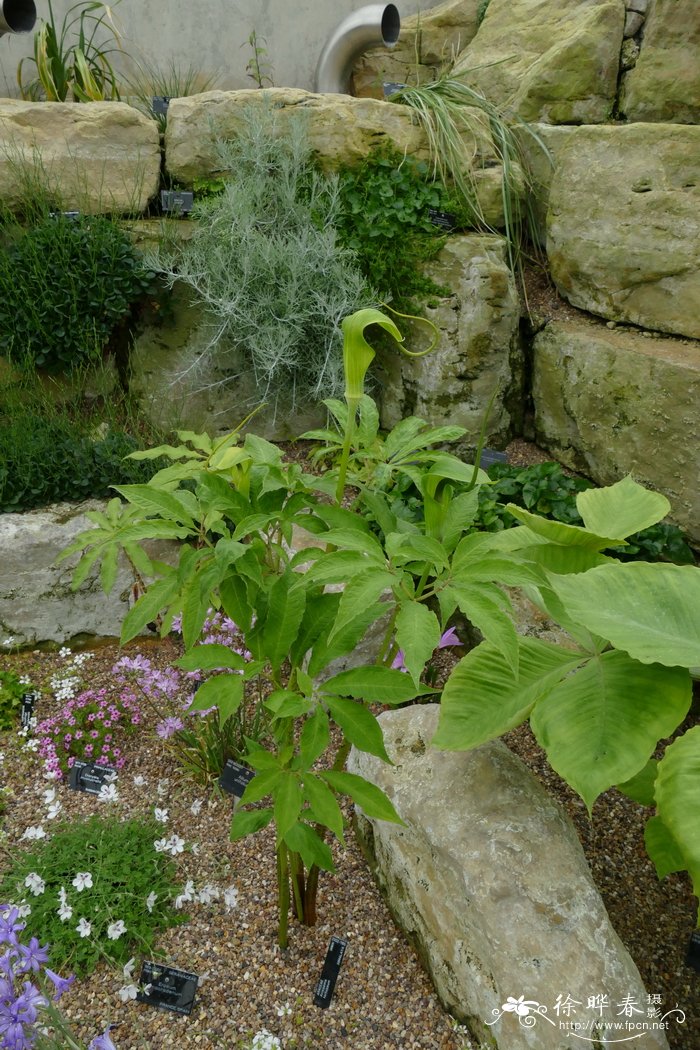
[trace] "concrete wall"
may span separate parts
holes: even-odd
[[[315,69],[319,55],[329,35],[343,18],[364,5],[364,0],[203,0],[173,0],[145,3],[141,0],[122,0],[114,5],[114,18],[122,31],[124,51],[137,58],[142,55],[151,63],[175,63],[185,68],[191,65],[203,71],[221,73],[223,88],[238,88],[255,86],[246,75],[246,66],[251,56],[248,39],[252,30],[266,41],[267,56],[272,65],[275,85],[312,89]],[[33,34],[0,38],[0,96],[17,97],[16,70],[19,59],[33,52]],[[401,17],[432,7],[430,0],[397,0]],[[54,15],[58,21],[75,0],[54,0]],[[48,0],[36,0],[38,18],[48,18]]]

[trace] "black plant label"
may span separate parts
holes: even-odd
[[[686,965],[700,973],[700,930],[697,930],[692,933],[689,943],[686,959]]]
[[[29,729],[34,713],[34,707],[38,696],[37,692],[29,691],[24,693],[21,699],[21,704],[20,717],[22,729]]]
[[[117,772],[114,768],[76,760],[70,771],[69,784],[70,788],[92,794],[98,794],[105,783],[110,783],[112,778],[116,778]]]
[[[342,961],[344,957],[348,942],[341,938],[333,936],[330,941],[320,978],[315,987],[313,1002],[316,1007],[329,1008]]]
[[[180,1014],[189,1015],[192,1010],[199,979],[198,975],[172,967],[153,962],[144,962],[141,973],[140,984],[141,989],[136,996],[137,1001],[148,1004],[159,1009]]]
[[[228,793],[240,798],[243,794],[248,784],[255,777],[255,772],[242,764],[232,759],[228,759],[219,780],[219,786]]]
[[[428,215],[430,222],[435,226],[448,232],[453,231],[457,226],[457,221],[456,216],[452,213],[433,208],[428,208]]]

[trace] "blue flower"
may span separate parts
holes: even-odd
[[[46,975],[53,983],[57,992],[53,997],[54,1001],[57,1001],[61,996],[71,985],[75,979],[75,975],[71,975],[69,978],[65,979],[51,970],[47,967],[44,971]]]
[[[18,944],[18,957],[22,960],[20,964],[16,969],[16,973],[25,973],[32,969],[37,972],[41,969],[41,964],[48,961],[48,945],[40,947],[39,942],[36,937],[32,937],[28,945]]]
[[[88,1050],[118,1050],[109,1036],[109,1031],[112,1025],[108,1025],[103,1034],[96,1037],[92,1040],[88,1047]]]

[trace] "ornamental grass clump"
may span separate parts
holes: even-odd
[[[152,953],[158,932],[186,920],[185,914],[172,906],[177,892],[176,869],[167,849],[157,847],[163,827],[152,818],[122,821],[94,816],[85,822],[60,825],[52,836],[12,856],[9,869],[0,885],[0,899],[9,900],[26,922],[27,935],[51,943],[49,959],[55,969],[71,969],[79,976],[90,973],[102,958],[122,966],[135,952]]]

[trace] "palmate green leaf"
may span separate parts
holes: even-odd
[[[209,643],[207,644],[197,645],[183,656],[173,662],[176,667],[186,671],[200,670],[209,671],[224,668],[235,670],[243,670],[246,665],[245,659],[238,653],[234,651],[227,645]]]
[[[551,765],[583,799],[590,811],[598,795],[617,783],[623,783],[640,771],[650,757],[660,739],[670,736],[686,715],[691,701],[691,684],[688,672],[682,669],[670,669],[655,665],[642,665],[623,652],[609,651],[590,659],[574,674],[567,677],[538,702],[531,716],[531,726]]]
[[[305,770],[309,770],[320,756],[324,753],[330,743],[330,729],[328,716],[323,708],[319,704],[312,715],[305,720],[300,737],[300,766]]]
[[[380,596],[396,582],[396,577],[390,572],[374,568],[357,574],[347,582],[341,596],[336,620],[328,639],[330,643],[346,626],[355,621],[359,614],[375,603]]]
[[[306,600],[306,590],[302,587],[292,585],[299,583],[297,574],[287,570],[273,585],[269,593],[269,601],[263,635],[264,654],[269,660],[274,671],[278,670],[285,659],[298,633],[303,618]]]
[[[312,703],[308,698],[290,690],[276,690],[264,702],[264,706],[278,718],[296,717],[308,713],[312,708]]]
[[[116,581],[118,572],[118,549],[115,545],[107,548],[104,553],[100,568],[100,578],[103,591],[106,595],[111,591]]]
[[[272,793],[275,789],[282,775],[282,770],[275,768],[256,773],[254,777],[249,781],[240,800],[241,806],[258,802]]]
[[[289,831],[297,821],[302,808],[303,796],[301,783],[298,774],[290,771],[282,771],[279,781],[276,783],[273,794],[274,812],[278,847]]]
[[[697,817],[700,812],[700,726],[695,726],[667,747],[663,759],[659,762],[655,793],[658,814],[681,852],[692,881],[694,894],[700,898],[700,822]]]
[[[115,490],[121,493],[127,501],[148,516],[157,517],[173,520],[193,529],[193,521],[180,499],[173,494],[146,484],[142,485],[134,485],[114,486]]]
[[[404,663],[415,685],[418,686],[423,669],[439,643],[441,634],[440,625],[436,615],[423,602],[405,601],[400,604],[396,619],[396,641],[399,648],[403,653]]]
[[[473,524],[479,505],[479,488],[475,486],[472,490],[461,493],[450,500],[442,525],[440,537],[445,548],[448,552],[452,552],[465,531]]]
[[[497,648],[516,677],[518,673],[518,637],[510,617],[501,607],[502,594],[495,585],[484,582],[471,584],[454,581],[448,589],[455,594],[459,608],[481,633],[485,639]]]
[[[585,659],[585,655],[533,639],[519,638],[518,676],[514,674],[505,658],[493,644],[483,641],[457,664],[443,689],[438,730],[432,742],[433,746],[445,750],[468,750],[496,738],[524,721],[539,698],[546,695],[556,684]]]
[[[334,636],[331,642],[328,634],[322,634],[313,645],[307,671],[313,677],[319,675],[332,661],[354,650],[365,635],[370,625],[388,612],[387,602],[376,602],[358,609],[355,616],[339,631]]]
[[[591,488],[577,494],[576,505],[587,530],[602,535],[613,535],[625,538],[661,521],[670,511],[671,507],[667,498],[659,493],[648,490],[638,484],[629,475],[613,485],[601,488]]]
[[[238,808],[234,814],[230,831],[230,840],[235,841],[255,833],[268,825],[274,816],[272,808],[267,808],[252,810],[245,810]]]
[[[372,563],[365,555],[356,551],[334,551],[320,556],[303,576],[307,584],[343,583],[361,572],[367,572]],[[297,586],[304,586],[301,580]]]
[[[659,881],[671,873],[686,870],[687,863],[680,848],[667,827],[659,816],[653,816],[648,820],[644,830],[645,845],[649,856],[654,864]]]
[[[347,739],[359,750],[376,756],[389,764],[390,760],[386,752],[381,727],[373,714],[360,701],[330,696],[324,696],[324,700],[328,707],[332,718],[339,725]]]
[[[317,821],[330,829],[342,845],[344,845],[344,838],[343,834],[344,824],[342,813],[334,794],[327,784],[316,775],[309,773],[304,776],[304,797],[312,808]]]
[[[370,665],[341,672],[322,683],[320,687],[324,694],[329,693],[333,695],[350,696],[356,699],[363,699],[367,701],[393,705],[405,702],[432,690],[422,687],[417,687],[409,676],[397,670],[379,665]]]
[[[289,655],[292,663],[297,666],[301,664],[306,654],[321,636],[329,632],[336,618],[340,597],[338,593],[328,594],[308,594],[303,618],[297,636],[291,646]]]
[[[700,664],[700,570],[694,566],[636,562],[621,563],[613,562],[575,577],[551,576],[550,582],[571,617],[642,663],[660,663],[670,666],[692,667]]]
[[[200,686],[195,695],[194,699],[189,707],[187,712],[203,711],[215,706],[218,710],[219,723],[222,727],[228,719],[237,712],[242,702],[244,693],[244,681],[241,675],[235,673],[219,675],[209,679]]]
[[[87,578],[96,561],[103,555],[105,549],[96,546],[86,552],[79,560],[74,570],[71,582],[71,590],[76,591]]]
[[[404,824],[390,800],[383,791],[360,776],[346,772],[322,771],[319,775],[338,793],[349,796],[364,812],[367,816],[399,824]]]
[[[438,572],[448,566],[447,552],[441,543],[434,538],[416,533],[393,533],[386,537],[385,547],[394,562],[401,563],[417,561],[424,561]]]
[[[307,869],[314,865],[324,870],[335,871],[330,848],[309,825],[303,822],[298,822],[288,830],[284,837],[284,841],[288,848],[300,855]]]
[[[382,548],[378,541],[370,534],[359,529],[339,528],[334,528],[324,533],[320,534],[319,539],[328,544],[351,551],[357,551],[368,556],[374,562],[381,565],[385,560]]]
[[[124,644],[140,633],[147,624],[155,620],[160,612],[174,600],[179,590],[179,584],[176,573],[172,574],[150,585],[146,591],[137,601],[127,614],[122,624],[121,637],[121,643]]]

